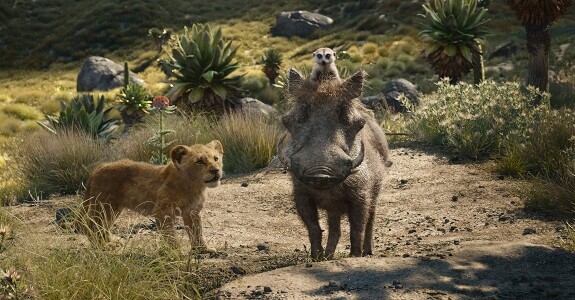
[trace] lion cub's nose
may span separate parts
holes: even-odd
[[[210,171],[213,175],[218,175],[220,170],[218,169],[214,169]]]

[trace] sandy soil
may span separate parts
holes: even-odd
[[[547,220],[523,210],[521,200],[514,195],[520,187],[519,182],[490,173],[486,164],[461,163],[456,159],[408,148],[392,149],[393,166],[382,176],[386,186],[380,198],[374,231],[374,256],[366,258],[346,258],[350,241],[347,220],[343,220],[341,238],[335,261],[316,263],[307,259],[309,246],[306,230],[296,214],[291,193],[290,176],[279,169],[271,169],[254,174],[226,179],[220,187],[210,190],[203,214],[205,237],[209,245],[218,249],[218,253],[202,260],[200,270],[208,296],[223,299],[463,299],[471,298],[540,299],[575,299],[575,256],[556,248],[565,236],[565,228],[560,221]],[[56,209],[75,202],[73,198],[60,198],[32,206],[24,205],[7,208],[11,213],[38,229],[33,234],[50,238],[54,245],[72,244],[79,247],[88,246],[85,237],[64,232],[52,223]],[[157,233],[147,225],[152,222],[131,212],[121,216],[114,232],[124,240],[157,238]],[[184,240],[183,229],[179,231]]]

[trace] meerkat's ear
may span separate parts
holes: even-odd
[[[367,76],[367,72],[361,70],[351,75],[349,78],[347,78],[342,84],[348,99],[354,99],[360,97],[363,91],[364,83]]]
[[[301,84],[304,80],[304,76],[298,71],[294,68],[290,68],[289,70],[288,79],[288,92],[291,94],[299,88]]]
[[[179,146],[175,146],[170,152],[170,154],[172,161],[177,168],[179,169],[179,166],[182,162],[182,158],[186,155],[188,150],[187,147],[182,145],[177,145]]]
[[[219,140],[214,140],[209,143],[205,145],[209,147],[210,147],[216,150],[221,154],[223,154],[224,153],[223,146]]]
[[[312,54],[312,57],[315,58],[316,52],[315,50]]]

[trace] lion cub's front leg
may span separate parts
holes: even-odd
[[[192,250],[195,250],[199,252],[216,252],[215,248],[208,248],[203,238],[203,232],[200,211],[191,210],[191,211],[182,213],[184,223],[191,245]]]

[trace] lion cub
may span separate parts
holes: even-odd
[[[109,241],[109,229],[123,209],[127,208],[145,215],[154,217],[159,230],[165,235],[172,246],[176,246],[174,223],[176,215],[182,216],[190,241],[192,248],[201,251],[207,250],[202,234],[202,227],[200,213],[204,204],[206,187],[218,187],[222,174],[222,166],[223,146],[219,141],[215,140],[205,145],[199,144],[189,146],[177,145],[170,152],[171,160],[168,164],[161,166],[127,160],[123,160],[102,164],[92,172],[87,182],[85,196],[83,204],[84,212],[87,219],[87,234],[92,242],[101,245]]]

